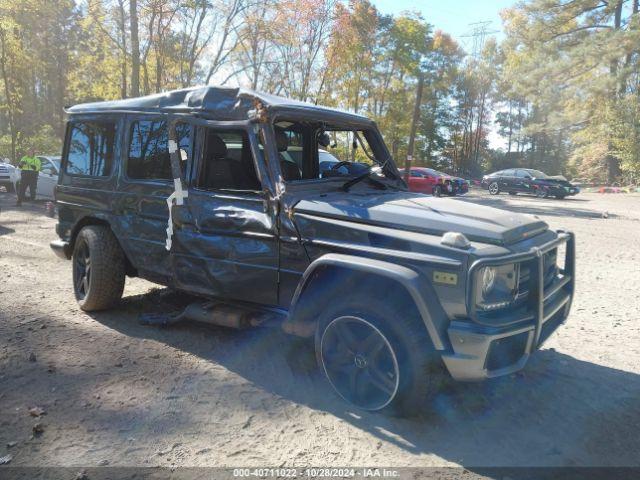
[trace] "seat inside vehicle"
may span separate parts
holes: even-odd
[[[256,173],[249,142],[246,132],[240,131],[217,131],[207,128],[206,132],[201,173],[199,177],[198,186],[204,189],[211,190],[222,189],[259,191],[261,187]]]

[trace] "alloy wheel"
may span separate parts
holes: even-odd
[[[499,187],[497,183],[495,182],[494,182],[490,184],[488,189],[490,194],[495,195],[499,193]]]
[[[399,368],[396,354],[391,344],[382,332],[372,324],[362,318],[351,316],[343,316],[332,320],[323,332],[320,349],[322,366],[329,381],[336,391],[342,398],[360,408],[373,411],[382,409],[391,403],[399,389]]]
[[[84,299],[88,292],[90,283],[91,267],[91,262],[89,249],[86,243],[82,243],[75,253],[73,261],[74,285],[77,297],[81,300]]]

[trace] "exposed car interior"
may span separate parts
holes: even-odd
[[[280,121],[275,124],[274,130],[279,153],[281,170],[285,181],[290,182],[337,177],[348,177],[360,175],[367,172],[371,165],[378,163],[367,140],[367,132],[356,130],[349,130],[339,126],[315,123]]]
[[[203,157],[205,161],[201,163],[201,169],[197,176],[196,184],[198,188],[209,190],[242,190],[257,191],[261,190],[260,182],[256,173],[247,133],[242,130],[224,130],[218,131],[208,128],[205,132],[205,139],[203,151]]]

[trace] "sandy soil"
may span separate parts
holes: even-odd
[[[138,313],[172,308],[173,294],[141,280],[127,280],[125,298],[117,311],[88,315],[78,310],[72,294],[70,263],[54,257],[47,244],[54,238],[54,220],[44,216],[42,204],[15,210],[12,196],[0,193],[0,456],[13,455],[11,465],[100,466],[306,466],[435,466],[456,465],[479,466],[640,466],[640,196],[585,194],[563,201],[501,195],[495,198],[479,192],[454,201],[471,201],[541,216],[555,228],[573,229],[578,239],[578,291],[569,320],[530,361],[523,373],[483,384],[454,384],[439,396],[424,419],[405,420],[354,411],[337,398],[319,373],[302,369],[310,350],[275,330],[236,332],[190,323],[162,330],[137,324]],[[47,412],[39,418],[31,416],[28,408],[38,406]],[[41,423],[44,432],[33,437],[34,424]]]

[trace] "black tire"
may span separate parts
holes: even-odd
[[[508,193],[513,196],[517,195],[517,192],[509,191]]]
[[[439,185],[437,185],[433,187],[432,192],[433,196],[437,197],[441,197],[442,195],[442,187]]]
[[[555,198],[559,200],[563,200],[565,199],[565,195],[559,194],[560,195],[555,195]]]
[[[110,229],[104,226],[93,225],[82,228],[77,237],[75,242],[72,260],[74,293],[81,309],[85,311],[94,311],[107,309],[115,305],[122,296],[125,280],[125,260],[124,255],[116,239]]]
[[[13,184],[11,183],[7,184],[6,183],[5,188],[7,193],[13,193],[15,192],[15,188]]]
[[[500,193],[500,189],[498,183],[496,182],[491,182],[488,187],[488,190],[491,195],[497,195]]]
[[[319,365],[331,385],[338,395],[351,404],[363,410],[376,411],[402,416],[413,416],[425,411],[428,407],[428,402],[440,389],[446,378],[446,373],[441,360],[433,347],[424,325],[416,313],[406,306],[399,309],[375,298],[371,295],[355,295],[346,302],[342,302],[327,309],[318,322],[315,338],[316,357]],[[367,355],[354,353],[351,365],[348,358],[339,353],[335,338],[336,322],[351,322],[357,326],[361,324],[363,331],[373,334],[377,331],[386,342],[377,341],[379,345],[383,343],[383,351],[379,354],[362,366],[358,364],[358,357]],[[385,361],[387,347],[391,348],[397,369],[397,375],[387,375],[383,378],[394,385],[388,385],[389,391],[385,392],[388,397],[377,395],[376,388],[377,382],[373,382],[373,376],[369,371],[377,356],[383,355]],[[349,391],[345,384],[353,385],[351,373],[339,372],[344,368],[361,373],[360,390],[366,385],[367,398],[356,399],[359,395]],[[341,365],[337,373],[331,365],[331,350],[337,352]],[[355,389],[359,391],[357,379]],[[362,338],[360,344],[366,343]],[[342,373],[344,381],[339,378]],[[367,343],[370,337],[366,336]]]

